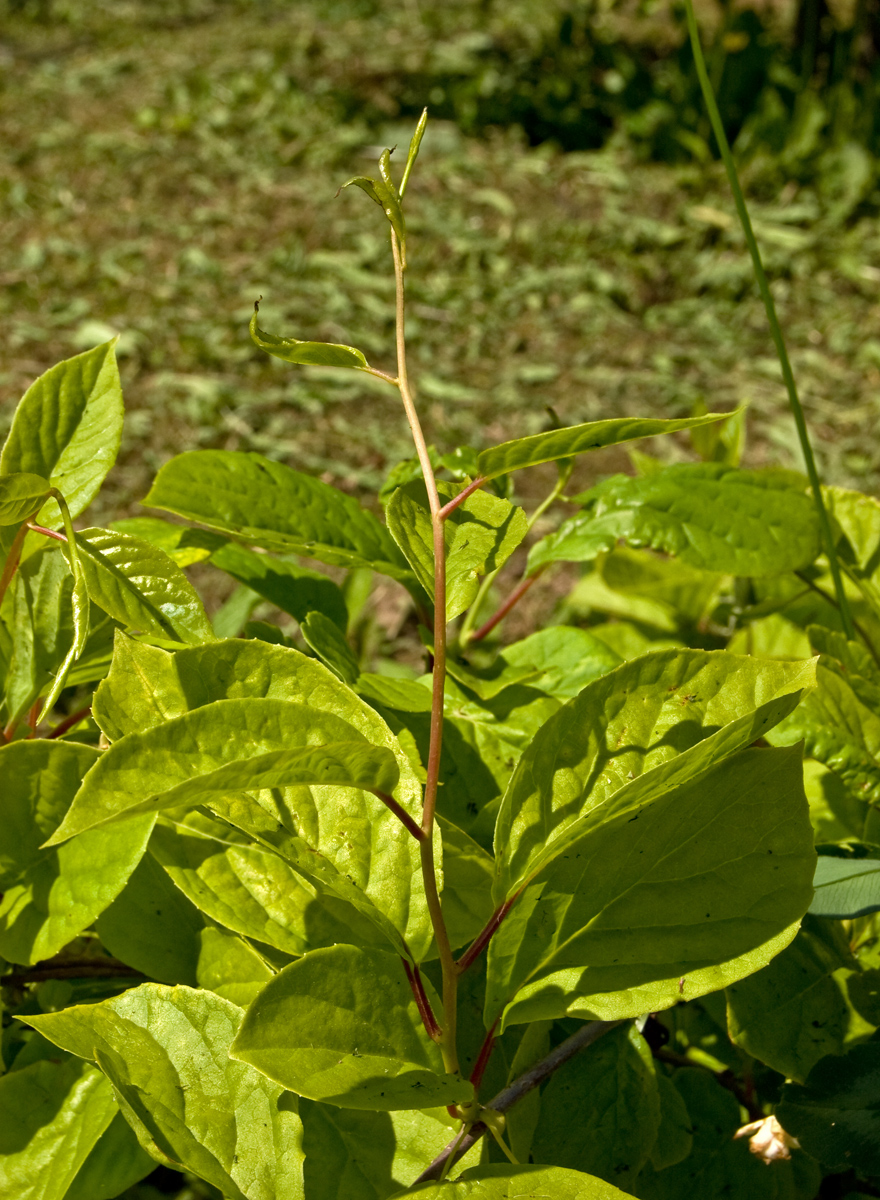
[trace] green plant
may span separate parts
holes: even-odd
[[[138,516],[99,530],[72,527],[95,496],[119,446],[123,407],[112,342],[57,365],[25,393],[0,459],[0,652],[5,667],[0,930],[4,1006],[0,1182],[11,1197],[144,1196],[155,1162],[186,1173],[196,1194],[236,1198],[455,1196],[673,1197],[697,1179],[705,1194],[811,1197],[842,1161],[862,1191],[877,1162],[869,1140],[876,1027],[876,829],[880,616],[880,505],[861,494],[829,489],[829,561],[805,479],[792,472],[738,468],[744,413],[703,413],[672,421],[625,418],[559,428],[478,451],[463,445],[441,456],[425,442],[407,372],[404,326],[407,241],[403,202],[425,125],[421,118],[398,184],[385,150],[376,177],[349,180],[380,205],[389,222],[396,288],[397,371],[379,370],[356,348],[275,336],[250,323],[255,343],[286,362],[367,372],[399,391],[417,454],[391,472],[383,522],[337,488],[255,454],[187,450],[161,468],[144,503],[192,524]],[[366,571],[407,591],[431,668],[423,677],[358,643]],[[638,475],[611,477],[577,498],[564,497],[573,458],[596,448],[684,429],[703,461],[669,466],[635,453]],[[506,614],[560,560],[588,565],[566,603],[570,620],[504,646],[496,640]],[[767,1172],[731,1135],[744,1118],[767,1119],[786,1078],[778,1115],[806,1148]],[[488,616],[492,583],[538,521],[564,500],[578,511],[531,545],[523,578]],[[202,562],[239,584],[212,624],[184,569]],[[517,472],[555,462],[558,479],[531,517],[514,500]],[[846,638],[826,578],[838,556],[859,642]],[[287,629],[251,618],[261,598],[293,620]],[[807,781],[823,853],[817,870],[800,741],[810,754]]]

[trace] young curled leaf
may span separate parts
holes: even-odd
[[[367,370],[371,369],[363,353],[354,347],[338,344],[308,341],[279,337],[260,329],[257,323],[259,305],[255,302],[255,310],[249,328],[252,339],[257,346],[271,355],[287,362],[295,364]]]
[[[386,150],[380,160],[380,171],[383,176],[383,180],[376,180],[370,177],[357,176],[345,182],[340,189],[354,185],[359,187],[382,208],[391,225],[400,246],[402,262],[405,267],[405,243],[406,235],[404,219],[397,192],[391,180],[388,168],[388,157],[390,152]]]
[[[28,473],[16,473],[0,478],[0,526],[17,525],[35,515],[51,491],[51,486],[48,481],[40,476]]]

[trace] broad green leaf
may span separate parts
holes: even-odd
[[[483,928],[492,915],[493,910],[491,893],[493,869],[493,858],[462,830],[442,817],[438,816],[443,838],[443,858],[444,880],[442,896],[443,912],[451,945],[455,949],[472,941]]]
[[[406,583],[414,583],[412,574],[388,531],[354,499],[327,484],[257,454],[214,450],[182,453],[162,467],[143,503],[181,516],[265,549],[303,554],[335,566],[368,567]]]
[[[331,579],[317,571],[302,567],[290,562],[259,554],[235,543],[227,543],[211,555],[212,563],[277,607],[292,616],[301,624],[310,612],[317,611],[344,632],[348,623],[348,612],[342,591]]]
[[[97,930],[102,943],[111,955],[152,979],[161,983],[197,985],[196,971],[201,943],[200,936],[205,926],[203,917],[161,867],[149,851],[143,857],[120,894],[98,919]]]
[[[482,668],[473,667],[469,663],[450,655],[447,660],[447,671],[457,682],[473,692],[480,700],[491,700],[508,687],[526,683],[532,685],[539,672],[538,668],[532,665],[519,666],[508,662],[505,655],[498,655],[490,666]]]
[[[380,181],[370,177],[358,176],[346,181],[339,190],[354,185],[361,189],[382,208],[398,239],[403,265],[406,266],[406,232],[404,219],[397,191],[391,179],[386,156],[390,152],[386,150],[383,155],[384,162],[380,159],[380,171],[383,177]]]
[[[200,599],[181,569],[161,550],[131,535],[98,528],[77,532],[76,541],[89,595],[92,601],[121,624],[133,630],[181,643],[198,644],[214,640],[214,635]]]
[[[363,916],[297,873],[275,853],[250,844],[233,845],[199,834],[198,829],[176,831],[161,825],[155,830],[151,849],[177,890],[209,917],[229,929],[296,956],[356,936],[360,943],[385,945],[384,939]]]
[[[522,988],[519,999],[530,1003],[508,1011],[504,1023],[564,1015],[574,996],[625,992],[678,974],[683,997],[688,975],[752,951],[801,917],[810,903],[815,862],[799,749],[745,750],[641,805],[598,820],[578,836],[566,839],[565,849],[515,903],[490,944],[486,1018],[489,1024]],[[629,997],[616,998],[624,1006]]]
[[[880,668],[867,648],[860,642],[849,641],[844,634],[819,625],[809,625],[807,631],[814,653],[826,656],[823,665],[844,675],[856,690],[865,689],[865,701],[870,704],[877,703],[878,695],[876,690],[880,685]]]
[[[500,1164],[469,1168],[455,1182],[427,1183],[403,1192],[396,1193],[390,1200],[402,1200],[406,1197],[417,1197],[421,1200],[527,1200],[531,1198],[553,1200],[621,1200],[629,1194],[600,1179],[561,1167]]]
[[[99,1071],[81,1060],[65,1057],[35,1062],[0,1078],[0,1194],[12,1200],[61,1200],[94,1146],[112,1121],[118,1109],[111,1086]]]
[[[125,653],[100,687],[94,704],[97,717],[110,738],[141,730],[224,698],[261,698],[284,700],[345,719],[374,746],[386,747],[394,755],[401,777],[395,796],[411,814],[421,812],[422,793],[419,778],[401,746],[381,717],[319,662],[295,650],[255,641],[232,640],[168,653],[120,637]],[[311,861],[310,879],[320,865],[323,883],[332,890],[338,885],[352,903],[363,895],[347,876],[369,881],[369,895],[403,933],[416,961],[426,951],[432,935],[422,885],[417,843],[393,815],[374,797],[344,789],[297,789],[295,805],[305,840],[286,835],[284,854],[293,854],[298,870]],[[258,809],[268,832],[283,830],[279,818]],[[255,820],[254,806],[242,803],[246,823]],[[355,813],[358,838],[349,840]],[[438,830],[435,859],[442,860]],[[333,872],[332,882],[324,872],[325,867]]]
[[[828,767],[841,779],[854,797],[873,805],[880,805],[880,711],[875,711],[861,701],[846,678],[820,661],[817,673],[817,688],[807,696],[793,713],[769,734],[768,740],[777,745],[790,745],[803,739],[805,754]]]
[[[655,1075],[660,1103],[660,1122],[656,1139],[650,1153],[650,1164],[654,1170],[659,1171],[683,1161],[692,1152],[693,1138],[690,1118],[680,1093],[666,1075],[659,1071]]]
[[[300,1106],[304,1126],[305,1180],[308,1200],[386,1200],[390,1188],[402,1188],[421,1173],[453,1138],[460,1124],[442,1108],[421,1111],[370,1112],[348,1109],[302,1100]],[[479,1162],[480,1148],[479,1143],[461,1161],[466,1166]]]
[[[37,475],[26,473],[18,473],[0,477],[0,526],[16,526],[34,517],[47,497],[52,485],[45,479]]]
[[[109,528],[114,531],[134,536],[162,550],[181,568],[206,560],[215,552],[228,545],[227,540],[220,535],[208,531],[168,522],[159,518],[147,517],[130,517],[111,522]]]
[[[432,705],[432,694],[430,688],[418,681],[366,673],[360,675],[355,688],[361,696],[386,708],[407,712],[422,713],[430,713]]]
[[[141,1148],[133,1131],[121,1113],[117,1112],[110,1124],[93,1147],[64,1196],[64,1200],[113,1200],[153,1171],[158,1163]]]
[[[817,921],[804,926],[791,944],[762,970],[731,986],[726,990],[728,1026],[731,1039],[748,1053],[788,1078],[803,1081],[816,1062],[827,1054],[842,1053],[849,1017],[846,999],[834,973],[849,965],[849,954],[842,955],[829,932]]]
[[[50,958],[87,927],[119,894],[144,852],[153,821],[149,816],[112,829],[90,831],[60,847],[47,849],[40,846],[62,820],[85,774],[101,759],[97,750],[72,742],[37,739],[16,741],[0,749],[0,776],[3,782],[3,820],[0,824],[0,888],[4,892],[0,907],[0,955],[13,962],[31,963]]]
[[[833,487],[822,489],[830,514],[842,535],[838,543],[838,553],[876,614],[880,617],[880,502],[874,497],[855,491]]]
[[[827,1169],[843,1171],[851,1169],[868,1176],[880,1174],[880,1140],[877,1136],[880,1110],[880,1043],[873,1041],[853,1048],[844,1055],[825,1057],[813,1067],[804,1085],[789,1083],[784,1086],[781,1100],[776,1109],[777,1118],[787,1132],[797,1138],[806,1153],[819,1160]]]
[[[488,479],[513,471],[568,457],[630,440],[699,427],[729,418],[731,413],[717,413],[704,416],[670,420],[633,418],[617,418],[587,423],[549,431],[497,445],[480,453],[478,461],[479,474]]]
[[[610,1182],[618,1179],[633,1188],[637,1175],[648,1160],[660,1126],[660,1100],[652,1056],[646,1042],[631,1023],[610,1031],[584,1054],[575,1058],[554,1074],[542,1092],[540,1114],[532,1146],[533,1159],[584,1172]]]
[[[345,684],[355,685],[361,672],[353,652],[339,626],[321,611],[311,611],[301,622],[301,632],[306,643]]]
[[[814,506],[801,477],[781,470],[745,471],[714,463],[674,464],[650,475],[638,477],[615,476],[595,489],[596,497],[593,507],[567,520],[556,532],[534,546],[529,557],[529,572],[555,560],[589,561],[621,539],[634,547],[648,547],[678,556],[687,564],[700,569],[743,576],[776,575],[808,567],[821,550]]]
[[[546,628],[504,648],[503,659],[512,666],[535,668],[539,673],[528,681],[530,685],[560,698],[567,699],[576,696],[587,684],[620,664],[622,660],[618,654],[586,630],[570,626],[560,625]]]
[[[74,642],[73,588],[74,580],[66,560],[58,548],[46,548],[37,551],[21,564],[12,583],[13,601],[11,654],[5,680],[6,720],[14,727],[44,691],[48,689]]]
[[[855,859],[820,856],[817,863],[814,879],[815,894],[809,910],[814,915],[836,919],[854,919],[880,910],[880,861],[870,858],[859,858]]]
[[[497,570],[524,538],[528,528],[528,521],[522,509],[499,497],[476,491],[452,512],[443,524],[446,552],[447,620],[451,621],[469,607],[479,588],[479,576]],[[388,528],[428,595],[434,597],[434,561],[432,523],[424,481],[416,481],[397,489],[385,510]],[[462,489],[442,483],[437,486],[442,501],[450,500]]]
[[[81,514],[94,498],[116,458],[121,438],[123,418],[122,392],[116,362],[114,340],[55,365],[33,383],[20,401],[0,459],[0,475],[25,472],[43,476],[64,495],[73,518]],[[61,521],[58,505],[51,500],[40,513],[40,523],[55,528]]]
[[[202,930],[200,937],[201,944],[197,968],[197,979],[200,987],[208,989],[242,1008],[246,1007],[273,976],[273,972],[264,959],[240,936],[209,925]]]
[[[219,1189],[230,1200],[302,1200],[302,1130],[295,1099],[248,1066],[229,1058],[229,1051],[242,1019],[241,1009],[210,992],[146,984],[96,1005],[81,1006],[33,1018],[33,1023],[46,1037],[73,1052],[97,1061],[113,1085],[121,1107],[141,1141]]]
[[[757,739],[795,707],[803,689],[812,685],[814,663],[777,663],[696,650],[668,650],[649,654],[619,667],[591,683],[544,724],[524,752],[506,791],[496,828],[496,903],[501,903],[561,851],[582,826],[595,824],[611,812],[637,813],[639,805],[703,771],[714,763]]]
[[[791,1162],[776,1162],[769,1168],[750,1152],[745,1139],[734,1140],[734,1134],[742,1122],[739,1106],[734,1096],[718,1084],[710,1071],[687,1068],[676,1071],[673,1081],[687,1108],[693,1137],[692,1153],[676,1164],[659,1171],[647,1166],[638,1178],[637,1189],[641,1200],[682,1200],[686,1197],[723,1197],[727,1200],[803,1200],[816,1196],[821,1178],[816,1164],[796,1153]]]
[[[63,822],[50,841],[53,846],[85,830],[142,813],[203,802],[213,794],[315,784],[393,791],[399,779],[397,764],[389,749],[370,745],[350,724],[328,713],[279,700],[253,698],[217,701],[138,734],[131,734],[112,745],[85,780]]]
[[[250,1007],[231,1051],[235,1058],[252,1065],[297,1094],[341,1107],[379,1111],[426,1108],[469,1101],[473,1096],[472,1084],[444,1073],[440,1051],[425,1032],[400,959],[383,951],[339,945],[310,953],[281,971],[265,988]],[[434,995],[432,1003],[439,1017],[439,1002]]]
[[[718,573],[689,566],[679,558],[663,557],[649,550],[632,550],[625,546],[619,546],[601,556],[596,565],[604,585],[620,597],[656,605],[665,616],[664,627],[674,630],[696,626],[711,614],[724,582]]]
[[[292,364],[371,370],[362,351],[346,345],[300,340],[293,338],[284,338],[264,331],[258,327],[259,306],[255,303],[255,310],[249,325],[251,338],[258,347],[273,356]]]

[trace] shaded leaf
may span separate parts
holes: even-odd
[[[74,580],[65,558],[56,547],[36,551],[21,564],[13,581],[12,644],[5,682],[6,719],[14,728],[44,690],[48,689],[74,642],[73,588]]]
[[[133,1131],[121,1113],[117,1112],[110,1124],[94,1146],[64,1196],[64,1200],[113,1200],[153,1171],[157,1165],[155,1160],[142,1149]]]
[[[197,975],[199,986],[207,989],[243,1008],[253,1001],[261,989],[273,977],[273,972],[266,962],[242,937],[210,925],[201,930]]]
[[[659,1171],[682,1162],[691,1153],[693,1146],[692,1128],[689,1115],[681,1095],[669,1078],[658,1070],[655,1075],[660,1103],[660,1122],[655,1142],[650,1152],[650,1162],[653,1169]]]
[[[117,897],[143,854],[154,819],[146,816],[113,829],[90,831],[55,849],[40,846],[62,820],[84,776],[101,757],[95,749],[72,742],[36,740],[16,741],[0,749],[0,776],[4,781],[3,820],[0,824],[0,888],[4,892],[0,907],[0,955],[13,962],[31,963],[50,958],[81,932]]]
[[[478,461],[479,473],[488,479],[513,471],[635,439],[699,427],[729,418],[729,412],[671,420],[632,418],[615,418],[556,429],[501,444],[481,452]]]
[[[820,856],[817,861],[814,883],[815,893],[809,911],[814,915],[837,919],[854,919],[880,910],[880,861],[870,858],[851,859],[827,856]]]
[[[443,858],[444,880],[442,896],[443,912],[451,945],[455,949],[473,940],[490,918],[493,910],[491,893],[493,869],[493,858],[462,830],[442,817],[438,816],[443,838]]]
[[[504,648],[503,659],[515,667],[534,668],[539,673],[528,681],[531,686],[565,699],[575,697],[587,684],[620,664],[622,660],[618,654],[586,630],[570,626],[558,625],[541,630]]]
[[[336,566],[372,568],[408,584],[413,576],[388,531],[354,499],[327,484],[257,454],[214,450],[185,452],[162,466],[144,503],[181,516],[269,550],[300,553]]]
[[[302,1170],[302,1128],[294,1099],[250,1067],[229,1058],[229,1050],[242,1018],[240,1009],[210,992],[148,983],[97,1005],[81,1006],[33,1018],[33,1022],[47,1038],[79,1055],[96,1060],[113,1085],[123,1112],[143,1144],[219,1188],[229,1200],[299,1200],[303,1197]]]
[[[40,476],[28,473],[17,473],[0,477],[0,526],[14,526],[33,518],[48,495],[52,485],[45,479]]]
[[[361,351],[346,345],[300,340],[293,338],[284,338],[266,332],[258,327],[259,306],[255,303],[255,310],[249,325],[251,338],[259,348],[284,361],[295,364],[369,370],[369,364]]]
[[[94,498],[116,458],[121,438],[123,418],[122,392],[116,362],[115,339],[53,366],[33,383],[19,402],[0,460],[0,475],[26,471],[45,478],[65,496],[72,518],[80,515]],[[54,528],[61,522],[57,503],[51,500],[39,514],[39,523]]]
[[[310,612],[317,611],[344,633],[348,624],[348,611],[342,590],[329,578],[319,572],[282,560],[254,552],[234,543],[227,543],[210,557],[212,563],[277,607],[292,616],[301,624]],[[191,529],[192,533],[204,532]]]
[[[339,945],[312,952],[284,969],[265,988],[250,1007],[231,1052],[237,1059],[251,1064],[297,1094],[343,1107],[378,1111],[424,1108],[469,1101],[473,1096],[472,1084],[443,1073],[441,1052],[426,1034],[400,960],[382,951]],[[435,995],[432,1006],[439,1012],[439,1002]]]
[[[848,568],[876,614],[880,615],[880,503],[876,498],[860,492],[834,487],[822,489],[830,514],[841,534],[837,548],[843,562]]]
[[[394,1195],[391,1200],[401,1200],[405,1197],[413,1196],[425,1200],[525,1200],[551,1197],[555,1200],[619,1200],[628,1194],[606,1182],[579,1172],[558,1167],[501,1164],[476,1167],[466,1170],[455,1182],[427,1183]]]
[[[359,676],[356,687],[359,694],[369,701],[377,703],[384,707],[400,711],[430,713],[432,705],[432,691],[422,683],[417,681],[366,673]]]
[[[551,561],[589,561],[621,539],[636,547],[648,547],[678,556],[688,565],[710,571],[746,576],[776,575],[810,566],[821,549],[814,505],[800,476],[780,470],[745,471],[714,463],[674,464],[644,477],[615,476],[598,486],[593,507],[569,519],[553,534],[535,545],[529,555],[529,572]]]
[[[301,622],[301,631],[306,643],[343,682],[353,686],[361,673],[353,652],[339,626],[320,611],[311,611]]]

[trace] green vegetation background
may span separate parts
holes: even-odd
[[[707,138],[680,20],[664,3],[523,0],[0,0],[0,284],[0,421],[8,421],[21,390],[56,359],[119,332],[128,414],[123,452],[95,520],[132,510],[160,463],[192,446],[253,449],[361,492],[377,487],[389,463],[410,453],[394,393],[352,373],[288,369],[253,348],[245,325],[259,295],[266,327],[295,336],[356,343],[379,365],[392,365],[392,285],[384,223],[364,210],[363,197],[333,190],[387,144],[406,143],[415,113],[426,102],[434,112],[410,198],[412,364],[431,440],[480,445],[542,428],[550,404],[565,423],[623,414],[686,415],[700,399],[713,408],[751,402],[749,462],[799,463],[777,364],[726,185]],[[701,15],[726,118],[737,142],[758,230],[826,479],[874,491],[880,473],[880,232],[878,226],[875,4],[782,3],[761,18],[704,0]]]

